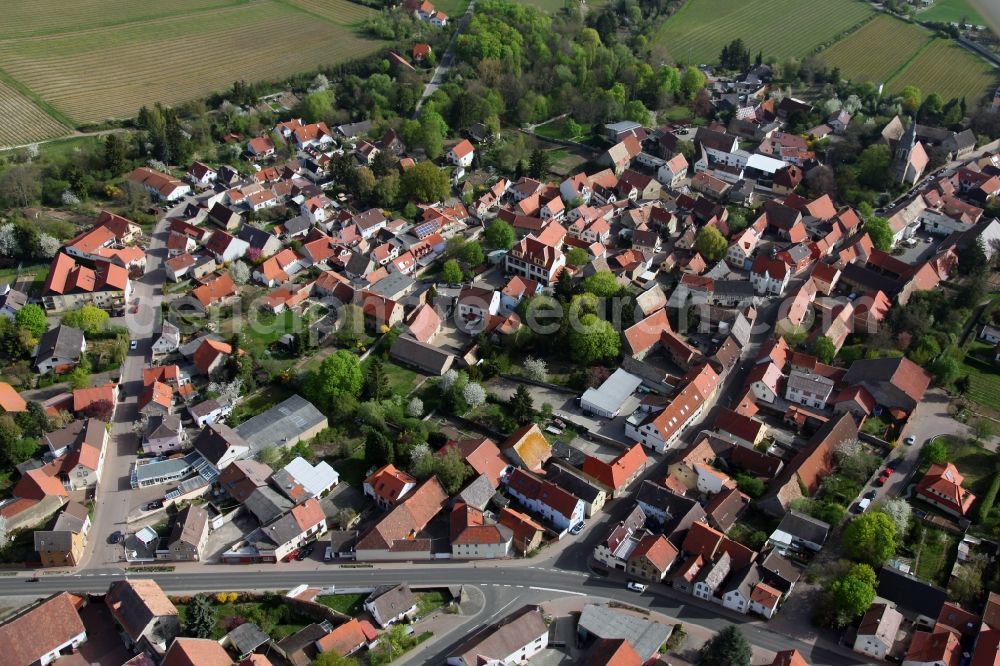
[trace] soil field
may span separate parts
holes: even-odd
[[[16,92],[8,97],[0,88],[0,103],[22,108],[20,115],[0,113],[0,146],[58,136],[67,132],[63,125],[77,125],[133,117],[141,106],[156,103],[175,104],[228,88],[237,78],[251,81],[280,80],[294,74],[364,56],[380,47],[383,43],[362,37],[355,26],[378,12],[344,0],[163,0],[153,3],[122,0],[13,0],[0,21],[0,80]]]

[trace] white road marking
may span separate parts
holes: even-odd
[[[578,596],[586,596],[586,594],[584,593],[558,589],[542,587],[530,586],[529,589],[539,591],[558,592],[560,593]]]

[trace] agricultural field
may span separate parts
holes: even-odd
[[[935,0],[929,8],[916,14],[917,20],[933,22],[959,22],[964,19],[971,23],[985,26],[985,22],[977,10],[973,8],[969,0]]]
[[[374,16],[379,12],[371,8],[342,0],[278,0],[341,25],[354,25]]]
[[[70,129],[52,117],[28,98],[9,85],[0,80],[0,146],[9,146],[20,145],[69,134]]]
[[[773,57],[779,59],[804,56],[870,17],[874,11],[870,5],[859,0],[752,0],[736,3],[731,0],[689,0],[678,12],[664,23],[658,34],[658,40],[670,53],[675,61],[693,64],[717,62],[722,47],[737,37],[741,38],[754,55],[762,50],[765,59]]]
[[[167,0],[153,4],[122,0],[75,0],[74,7],[80,7],[80,22],[66,21],[65,1],[47,0],[32,4],[18,0],[13,15],[23,15],[21,24],[8,13],[0,21],[0,78],[27,95],[20,106],[37,99],[51,107],[49,115],[77,125],[133,117],[141,106],[159,102],[171,105],[228,88],[234,79],[276,80],[321,66],[364,56],[380,47],[381,42],[361,37],[352,26],[377,12],[343,0]],[[40,130],[29,131],[5,114],[0,114],[0,144],[35,141]],[[113,26],[90,17],[115,15]],[[67,133],[49,124],[49,137]],[[50,11],[39,11],[39,4],[52,6]]]
[[[915,58],[906,68],[890,81],[889,90],[897,92],[906,86],[917,86],[925,95],[935,91],[946,100],[955,97],[965,97],[971,106],[985,94],[995,88],[998,78],[998,70],[991,67],[985,62],[949,40],[936,39]]]
[[[914,57],[917,52],[931,40],[931,34],[919,26],[900,21],[887,15],[880,15],[864,26],[821,52],[817,55],[830,67],[839,67],[843,76],[854,81],[870,81],[877,84],[886,82]]]
[[[159,0],[155,2],[137,2],[133,0],[6,0],[0,20],[0,34],[4,39],[55,34],[131,23],[227,6],[245,5],[250,0]]]

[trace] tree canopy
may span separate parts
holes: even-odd
[[[856,517],[844,528],[843,537],[843,544],[844,550],[851,558],[878,568],[896,553],[896,525],[890,517],[881,512],[869,512]]]
[[[878,216],[873,216],[865,220],[864,229],[870,237],[874,246],[878,249],[884,251],[888,251],[892,249],[894,235],[886,219]]]
[[[845,575],[832,581],[827,589],[831,613],[831,623],[839,627],[846,626],[866,612],[874,600],[877,577],[872,567],[866,564],[855,564]],[[868,515],[883,515],[881,514],[864,514]]]
[[[485,231],[485,238],[490,247],[497,249],[509,250],[514,244],[516,240],[515,233],[511,225],[504,221],[499,219],[494,219],[490,224]]]
[[[423,161],[408,169],[403,173],[400,182],[400,188],[405,198],[421,203],[442,201],[447,198],[450,190],[450,184],[447,173],[429,161]]]
[[[739,628],[734,625],[730,625],[725,627],[703,646],[699,663],[703,666],[750,666],[752,655],[751,646]]]
[[[109,314],[103,310],[91,305],[85,305],[78,309],[69,311],[62,315],[61,320],[62,324],[80,329],[89,334],[98,333],[104,329],[109,319]]]
[[[609,297],[614,296],[621,292],[622,286],[615,275],[609,271],[599,271],[583,280],[583,290],[599,297]]]
[[[44,334],[48,328],[48,324],[46,316],[43,309],[38,304],[29,303],[22,306],[15,316],[15,321],[18,326],[28,331],[33,337],[37,338]]]
[[[364,382],[364,376],[357,356],[350,352],[342,349],[324,359],[319,368],[310,372],[305,379],[304,389],[308,397],[323,411],[327,413],[335,411],[339,399],[346,395],[356,399],[361,390]]]
[[[728,243],[725,238],[719,230],[712,226],[704,226],[698,232],[695,244],[696,248],[707,261],[716,261],[725,256],[728,247]]]
[[[600,319],[594,314],[587,313],[579,318],[579,324],[570,328],[569,339],[570,350],[573,361],[582,365],[588,365],[613,359],[618,355],[620,348],[620,337],[610,322]]]

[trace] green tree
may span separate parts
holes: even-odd
[[[455,284],[463,282],[464,276],[462,270],[457,261],[453,259],[450,259],[444,263],[441,273],[441,280],[447,284]]]
[[[858,179],[861,184],[878,191],[884,190],[891,184],[891,172],[892,154],[887,145],[881,144],[873,144],[864,150],[858,158]]]
[[[921,105],[922,94],[919,88],[912,86],[905,86],[901,92],[902,104],[903,111],[909,115],[915,114]]]
[[[485,255],[480,243],[476,241],[473,241],[466,243],[462,250],[461,256],[462,260],[471,266],[476,267],[482,265],[485,260]]]
[[[353,171],[351,180],[354,193],[361,198],[367,198],[373,191],[376,185],[376,178],[371,169],[365,166],[361,166]]]
[[[703,666],[750,666],[752,655],[751,646],[739,628],[734,625],[729,625],[724,628],[703,646],[699,663]]]
[[[874,216],[867,219],[864,224],[864,229],[870,237],[874,246],[878,249],[884,251],[888,251],[892,249],[894,235],[886,219],[881,217]]]
[[[51,422],[42,404],[34,400],[27,402],[27,407],[26,411],[15,414],[15,420],[17,424],[21,429],[26,437],[35,438],[40,438],[50,430]]]
[[[334,651],[319,653],[315,659],[311,662],[311,666],[361,666],[361,662],[357,659],[353,657],[345,657]]]
[[[814,356],[823,363],[830,364],[836,355],[836,349],[834,343],[827,337],[823,335],[818,335],[811,346],[811,351]]]
[[[879,567],[896,552],[896,526],[890,517],[882,513],[876,512],[870,512],[857,517],[850,522],[844,529],[843,542],[844,551],[855,560],[868,564],[874,567]]]
[[[472,470],[466,463],[461,453],[457,447],[450,447],[444,453],[435,456],[435,473],[447,493],[451,495],[459,491],[467,480],[472,474]]]
[[[399,195],[401,183],[399,173],[392,171],[380,177],[377,181],[373,189],[372,194],[378,204],[382,206],[392,206],[396,201]]]
[[[519,384],[515,392],[508,401],[508,410],[512,417],[521,425],[528,423],[534,418],[534,410],[533,399],[530,392],[525,385]]]
[[[960,367],[957,360],[947,353],[942,353],[933,362],[929,368],[930,372],[934,375],[935,379],[939,385],[948,385],[957,378],[960,372]]]
[[[866,564],[856,564],[843,576],[832,581],[828,588],[829,600],[833,617],[831,622],[839,627],[846,626],[865,612],[874,600],[877,578],[872,567]]]
[[[977,419],[972,426],[973,438],[978,441],[983,441],[991,439],[994,434],[994,428],[991,422],[985,419]]]
[[[695,247],[707,261],[716,261],[725,256],[728,246],[726,239],[718,229],[713,226],[705,226],[700,229],[696,237]]]
[[[599,319],[595,314],[586,314],[579,318],[579,323],[571,328],[569,335],[569,346],[573,361],[581,365],[590,365],[615,358],[618,354],[620,349],[620,340],[619,336],[610,322]]]
[[[681,78],[681,89],[687,99],[693,99],[698,90],[702,89],[705,85],[706,79],[704,74],[695,67],[689,65],[685,70]]]
[[[336,334],[337,340],[342,344],[348,346],[353,346],[357,344],[364,332],[364,317],[362,309],[358,306],[353,304],[346,304],[337,309],[337,318],[340,324]]]
[[[305,379],[303,388],[307,396],[326,413],[336,413],[339,399],[343,396],[357,397],[362,389],[364,378],[357,356],[350,352],[342,349],[324,359],[319,368],[309,373]]]
[[[406,170],[401,177],[401,189],[404,197],[417,202],[433,202],[442,201],[447,198],[450,190],[448,174],[429,161],[424,161]]]
[[[511,225],[504,221],[499,219],[494,219],[490,224],[485,231],[485,238],[490,248],[506,250],[511,249],[516,241],[516,235]]]
[[[752,498],[757,498],[763,495],[766,490],[766,485],[761,479],[746,473],[739,473],[734,477],[737,483],[738,489]]]
[[[585,292],[592,294],[601,298],[613,297],[622,291],[622,286],[615,275],[609,271],[598,271],[583,280],[583,288]]]
[[[930,464],[945,464],[949,458],[949,451],[946,443],[940,438],[937,438],[925,444],[920,451],[921,460]]]
[[[366,436],[365,441],[364,459],[366,467],[370,470],[378,468],[390,463],[395,462],[395,450],[393,441],[384,432],[377,428],[370,428]]]
[[[332,116],[334,108],[334,98],[332,90],[320,90],[309,94],[301,101],[298,110],[298,114],[302,116],[309,123],[324,121]]]
[[[577,247],[571,247],[566,253],[566,261],[569,266],[577,268],[584,266],[590,262],[590,256],[584,249]]]
[[[375,401],[380,401],[388,398],[391,394],[388,376],[380,359],[374,358],[368,367],[363,386],[362,395],[365,399]]]
[[[547,178],[551,167],[551,158],[547,151],[536,148],[530,155],[528,172],[529,176],[537,180],[543,180]]]
[[[977,556],[969,561],[963,563],[957,574],[952,577],[948,586],[949,596],[967,605],[975,605],[980,599],[983,593],[984,572],[987,563],[982,556]]]
[[[192,598],[186,609],[184,631],[185,635],[196,638],[211,638],[216,624],[216,610],[207,596],[202,593]]]
[[[104,166],[111,174],[116,175],[123,173],[126,169],[126,142],[119,134],[113,133],[105,137],[104,146]]]
[[[38,338],[48,330],[48,324],[46,316],[43,309],[37,304],[30,303],[25,305],[19,310],[15,316],[15,321],[18,326],[28,331],[33,337]]]
[[[908,351],[908,355],[911,360],[918,365],[924,366],[928,364],[932,358],[936,357],[941,351],[937,339],[932,335],[929,334],[920,336]]]
[[[81,329],[84,333],[93,334],[104,330],[109,319],[109,314],[101,309],[91,305],[85,305],[78,309],[67,312],[61,316],[61,324]]]
[[[986,255],[981,238],[977,238],[974,242],[968,244],[964,247],[959,249],[957,257],[959,262],[958,269],[959,274],[969,276],[980,276],[986,273],[989,268],[989,261]]]
[[[11,450],[22,437],[23,435],[22,431],[12,416],[8,414],[0,415],[0,449],[2,449],[5,459],[12,465],[17,463],[11,462]]]

